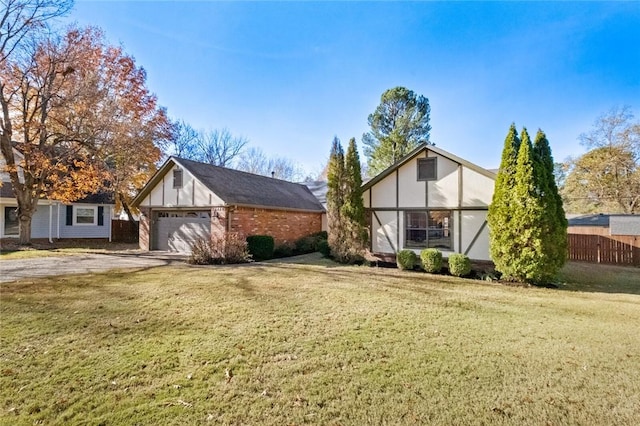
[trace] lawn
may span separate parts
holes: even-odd
[[[312,256],[294,261],[235,267],[168,266],[136,271],[41,279],[1,285],[0,314],[0,424],[341,424],[638,424],[640,420],[640,296],[517,287],[386,269],[338,266]]]

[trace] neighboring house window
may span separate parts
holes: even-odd
[[[4,235],[6,236],[19,235],[19,222],[17,212],[17,207],[4,207]]]
[[[434,210],[430,211],[416,211],[406,212],[405,217],[405,246],[409,248],[435,248],[449,250],[453,249],[452,240],[452,211],[448,210]]]
[[[418,161],[418,181],[422,181],[437,180],[437,158],[419,158]]]
[[[178,188],[182,188],[183,184],[183,172],[182,170],[174,169],[173,172],[173,187],[174,189]]]
[[[75,208],[74,225],[97,225],[97,207],[93,206],[76,206]]]

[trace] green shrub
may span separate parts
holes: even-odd
[[[402,270],[411,270],[415,267],[418,262],[418,256],[414,251],[410,250],[400,250],[396,256],[396,262],[398,267]]]
[[[264,235],[251,235],[253,236],[248,236],[246,240],[247,242],[249,252],[252,256],[255,261],[267,260],[272,258],[274,253],[274,240],[272,236]]]
[[[460,277],[468,275],[471,271],[471,262],[468,256],[461,253],[456,253],[451,255],[450,255],[448,259],[449,271],[452,275]]]
[[[420,257],[422,267],[426,272],[431,273],[439,273],[443,265],[443,259],[442,254],[439,250],[432,248],[421,250]]]
[[[293,256],[295,248],[293,244],[289,243],[284,243],[276,246],[274,250],[273,257],[276,258],[280,258]]]
[[[301,238],[295,241],[295,254],[304,254],[319,251],[319,245],[322,240],[327,240],[328,236],[326,231],[321,231]]]
[[[329,258],[331,254],[330,245],[329,247],[328,241],[327,239],[323,239],[318,242],[318,250],[324,257]]]

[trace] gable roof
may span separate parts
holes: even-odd
[[[422,143],[400,160],[383,171],[379,174],[363,184],[362,189],[367,190],[385,178],[393,172],[411,160],[425,150],[431,151],[441,156],[449,159],[456,163],[460,164],[485,176],[495,180],[496,174],[488,170],[452,154],[442,149],[438,148],[433,145],[429,145],[426,143]]]
[[[175,157],[170,157],[133,200],[133,205],[137,206],[175,165],[182,167],[195,177],[202,184],[224,201],[225,205],[237,205],[278,208],[321,212],[325,210],[320,203],[306,186],[274,178],[263,176]]]

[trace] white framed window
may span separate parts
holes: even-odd
[[[405,213],[405,246],[409,248],[434,248],[446,250],[453,250],[452,229],[452,219],[453,215],[451,210],[431,210],[429,211],[409,211]]]
[[[179,169],[174,169],[173,172],[173,188],[175,189],[182,188],[183,184],[183,171]]]
[[[97,206],[75,206],[74,211],[74,225],[97,225]]]

